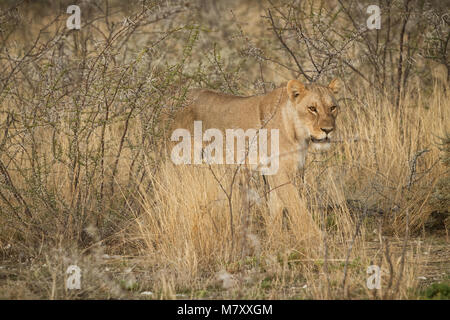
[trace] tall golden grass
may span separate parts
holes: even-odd
[[[387,238],[401,243],[406,231],[410,234],[420,232],[432,210],[427,203],[437,180],[445,170],[439,160],[438,138],[448,132],[449,102],[442,88],[435,86],[429,99],[406,98],[401,109],[395,109],[374,92],[363,88],[353,100],[342,100],[338,124],[338,137],[329,153],[308,154],[304,175],[297,180],[299,196],[295,201],[296,210],[287,221],[270,215],[267,200],[270,195],[260,176],[243,168],[220,166],[176,166],[166,159],[154,170],[154,155],[146,155],[150,184],[136,183],[130,187],[129,170],[133,157],[126,151],[121,156],[115,180],[118,194],[114,200],[123,199],[122,208],[109,210],[128,210],[136,214],[135,222],[122,233],[118,234],[114,243],[122,248],[138,244],[139,254],[156,277],[153,287],[160,290],[162,297],[169,297],[175,292],[188,290],[193,296],[200,290],[217,290],[221,287],[220,272],[225,272],[232,280],[223,294],[233,297],[250,297],[283,298],[295,296],[315,299],[371,296],[372,292],[365,286],[367,266],[381,263],[385,272],[383,290],[377,294],[385,298],[408,298],[421,270],[414,260],[423,259],[419,245],[409,241],[406,252],[400,247],[386,255]],[[82,224],[89,218],[93,226],[106,217],[88,216],[97,213],[96,202],[88,200],[96,197],[94,190],[74,186],[73,168],[45,157],[37,157],[47,169],[42,189],[54,191],[57,197],[53,206],[30,196],[24,196],[34,211],[32,223],[12,229],[6,219],[3,227],[11,240],[18,237],[29,244],[52,239],[61,243],[66,235],[74,240],[82,236],[73,231],[83,232]],[[70,137],[64,129],[56,133],[45,128],[36,128],[39,142],[34,152],[42,155],[70,155]],[[26,172],[34,164],[25,158],[10,158],[4,154],[2,159],[15,162],[17,171],[11,170],[10,177],[18,190],[27,190]],[[116,154],[123,125],[110,126],[107,136],[110,154]],[[82,202],[80,215],[66,215],[64,205],[76,202],[81,196]],[[80,170],[78,180],[91,179],[100,181],[100,173],[94,168],[92,172]],[[101,141],[99,127],[91,140],[79,146],[87,150]],[[138,126],[131,125],[130,140],[139,138]],[[260,288],[265,279],[270,279],[270,290]],[[112,155],[104,167],[111,168],[115,161]],[[232,192],[231,210],[227,195],[223,189]],[[58,142],[59,153],[54,152],[54,139]],[[236,169],[240,178],[231,183]],[[233,238],[231,234],[230,212],[233,218]],[[402,279],[398,279],[399,270],[404,268]],[[25,140],[21,147],[31,149]],[[61,119],[63,129],[68,120]],[[406,262],[401,267],[403,254]]]
[[[168,123],[161,121],[161,113],[173,114],[183,103],[185,90],[198,84],[230,91],[253,93],[262,89],[252,82],[260,78],[270,87],[292,77],[276,61],[264,60],[264,69],[256,47],[245,39],[245,47],[255,55],[237,58],[244,32],[229,45],[230,33],[238,31],[228,19],[224,28],[207,36],[202,27],[190,24],[198,12],[185,7],[161,8],[156,0],[148,10],[131,17],[135,24],[127,23],[120,14],[99,22],[95,19],[81,31],[63,34],[65,19],[60,19],[50,30],[56,34],[55,46],[45,43],[23,56],[26,46],[2,38],[2,44],[24,61],[12,57],[1,62],[2,69],[12,72],[0,93],[0,251],[13,276],[0,268],[0,297],[76,298],[123,297],[133,290],[151,290],[156,298],[175,298],[181,293],[190,298],[297,298],[332,299],[355,298],[417,298],[418,278],[427,259],[423,242],[427,239],[425,226],[435,209],[430,201],[439,179],[449,173],[440,159],[439,138],[448,135],[450,106],[448,84],[439,80],[430,87],[409,81],[399,105],[395,106],[388,89],[385,93],[349,78],[339,98],[338,134],[331,150],[325,153],[309,152],[304,172],[295,180],[299,195],[291,200],[289,216],[273,216],[269,209],[270,190],[257,173],[236,166],[174,166],[160,149],[164,139],[161,131]],[[74,262],[82,266],[87,286],[79,293],[69,292],[64,286],[65,269]],[[369,290],[366,284],[370,264],[382,268],[381,290]],[[262,27],[244,27],[262,40],[272,35]],[[201,50],[217,40],[224,50],[214,48],[206,54],[195,48],[199,37]],[[238,9],[254,20],[253,3],[249,2]],[[10,38],[29,44],[23,28]],[[266,51],[279,54],[278,46],[268,41]],[[203,22],[214,25],[217,21],[206,14]],[[279,63],[289,65],[289,58],[282,54]],[[28,268],[21,268],[19,262],[26,263]]]
[[[351,292],[363,291],[369,296],[369,291],[365,286],[366,268],[372,264],[390,265],[394,273],[391,279],[390,272],[385,269],[382,297],[406,298],[416,283],[420,267],[414,263],[420,254],[412,243],[405,253],[398,249],[386,256],[386,234],[401,240],[408,233],[420,232],[432,209],[426,206],[434,185],[444,170],[439,160],[438,137],[444,136],[449,124],[449,103],[441,87],[436,86],[429,99],[404,98],[402,109],[396,109],[370,89],[362,88],[354,100],[343,101],[338,125],[339,137],[332,150],[324,154],[309,154],[304,179],[299,179],[299,188],[298,209],[284,228],[281,217],[271,217],[267,204],[264,183],[257,175],[241,170],[244,179],[233,183],[232,178],[236,168],[200,166],[175,166],[168,161],[152,178],[153,193],[140,192],[145,214],[138,219],[138,234],[143,240],[142,254],[148,257],[149,264],[165,269],[175,287],[194,287],[204,278],[212,278],[222,269],[242,278],[236,283],[236,289],[245,282],[245,274],[250,270],[261,273],[263,278],[272,272],[277,286],[288,283],[292,278],[299,277],[308,285],[306,297],[319,298],[340,298]],[[235,239],[231,239],[230,205],[226,196],[234,190],[231,204]],[[270,297],[285,297],[281,290]],[[406,255],[406,264],[402,268],[401,255]],[[249,257],[256,259],[245,265]]]

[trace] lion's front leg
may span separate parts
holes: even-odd
[[[310,212],[307,208],[305,201],[300,195],[294,181],[297,174],[301,174],[296,170],[287,171],[289,170],[280,170],[277,174],[269,177],[268,179],[270,188],[269,197],[269,201],[270,221],[277,230],[281,228],[286,227],[295,232],[299,237],[303,238],[303,236],[309,239],[312,237],[316,237],[318,229],[314,221]]]
[[[297,189],[293,183],[293,177],[290,173],[285,170],[281,171],[277,173],[277,174],[269,177],[268,180],[270,189],[269,194],[269,208],[271,216],[275,219],[282,219],[284,220],[288,218],[288,212],[292,212],[293,208],[292,207],[296,202],[299,198]]]

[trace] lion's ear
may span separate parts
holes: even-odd
[[[303,95],[306,91],[304,84],[297,80],[290,80],[287,84],[287,90],[289,98],[293,101],[293,100],[299,96]]]
[[[337,94],[339,92],[340,88],[340,80],[337,78],[334,79],[329,83],[328,88],[332,90],[333,93]]]

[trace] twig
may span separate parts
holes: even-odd
[[[283,38],[280,31],[280,33],[278,33],[277,28],[273,19],[272,14],[270,10],[268,10],[268,13],[269,17],[272,27],[272,29],[280,42],[286,50],[291,56],[294,60],[300,73],[309,81],[312,81],[312,78],[305,73],[303,68],[299,62],[296,56],[286,43]]]
[[[394,277],[394,270],[393,265],[391,259],[389,247],[389,242],[387,238],[385,240],[385,256],[389,266],[389,271],[390,275],[389,277],[387,289],[383,297],[383,299],[387,299],[387,298],[389,295],[389,291],[392,286]]]
[[[365,217],[367,212],[367,206],[366,206],[363,213],[360,218],[357,225],[356,224],[356,229],[348,249],[345,261],[343,283],[342,281],[342,286],[344,294],[344,298],[348,296],[348,292],[346,284],[347,275],[348,271],[348,264],[351,252],[355,241],[359,233],[360,229],[360,228]]]

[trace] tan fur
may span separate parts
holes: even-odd
[[[190,91],[188,99],[189,105],[176,115],[172,126],[172,130],[179,128],[187,129],[193,134],[193,120],[202,120],[203,130],[211,128],[220,129],[224,134],[226,129],[258,129],[262,128],[271,129],[279,129],[279,169],[277,174],[268,176],[270,187],[277,190],[277,196],[283,205],[287,206],[296,192],[292,182],[298,171],[304,164],[307,150],[311,145],[323,150],[329,146],[329,140],[318,143],[313,142],[326,138],[327,134],[324,130],[329,131],[328,138],[335,128],[335,121],[338,111],[337,102],[334,94],[338,92],[339,82],[335,79],[328,86],[306,85],[297,80],[288,81],[287,86],[278,88],[267,94],[247,97],[235,96],[202,89],[197,89]]]

